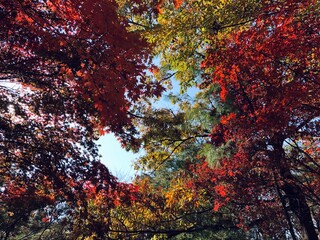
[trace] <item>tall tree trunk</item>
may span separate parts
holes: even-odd
[[[305,197],[300,187],[292,184],[287,183],[286,182],[282,188],[282,189],[285,193],[289,201],[289,205],[290,209],[296,216],[299,219],[300,225],[302,228],[302,235],[303,239],[308,240],[317,240],[319,239],[313,223],[310,209],[308,205]]]
[[[285,195],[289,202],[289,207],[290,209],[298,219],[302,230],[302,238],[305,240],[319,240],[315,227],[313,223],[311,212],[306,199],[304,193],[299,185],[294,183],[297,181],[290,171],[290,165],[285,163],[289,160],[286,157],[285,152],[282,146],[283,144],[283,140],[280,136],[277,141],[275,141],[274,147],[274,151],[271,156],[275,160],[275,165],[278,169],[280,174],[281,179],[284,184],[280,187],[282,191],[284,191]]]
[[[290,233],[293,240],[297,240],[296,234],[295,233],[293,224],[291,220],[291,218],[288,212],[288,209],[287,209],[285,196],[283,196],[282,191],[279,186],[277,180],[275,179],[276,188],[277,188],[278,195],[280,199],[284,212],[286,218],[288,223]]]

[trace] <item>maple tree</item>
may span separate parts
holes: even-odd
[[[117,15],[117,4],[113,1],[83,1],[69,0],[36,1],[2,0],[0,4],[0,45],[1,111],[0,141],[1,155],[0,159],[1,185],[0,197],[1,203],[1,238],[5,239],[17,237],[21,229],[26,226],[25,222],[44,208],[66,203],[71,210],[61,215],[70,216],[69,229],[75,234],[70,238],[101,236],[107,225],[102,229],[93,228],[89,231],[81,233],[82,222],[86,222],[86,227],[94,226],[95,219],[91,207],[92,201],[104,200],[104,209],[111,208],[120,193],[128,191],[120,186],[105,166],[100,163],[97,148],[94,142],[101,134],[112,131],[120,138],[123,144],[134,144],[133,139],[135,132],[128,110],[141,98],[160,94],[162,87],[147,78],[145,72],[149,64],[149,47],[139,34],[127,31],[127,20]],[[94,186],[95,195],[85,190],[88,183]],[[42,230],[47,230],[47,226],[42,224]],[[44,223],[52,216],[44,217]]]
[[[17,1],[2,4],[2,34],[3,70],[3,78],[18,80],[28,86],[42,88],[46,85],[58,87],[67,85],[72,93],[90,102],[99,113],[99,119],[102,130],[113,131],[120,136],[125,127],[129,128],[130,123],[127,111],[133,102],[137,101],[142,96],[148,96],[160,92],[161,88],[148,83],[143,73],[148,61],[148,47],[138,34],[127,32],[126,27],[126,20],[117,16],[117,4],[112,1],[101,1],[94,4],[90,1],[38,1],[28,1],[21,3]],[[38,76],[38,81],[31,81]],[[114,114],[107,114],[107,112],[114,112]],[[116,120],[112,119],[117,116]]]
[[[319,26],[317,16],[319,12],[319,6],[316,2],[308,1],[286,1],[267,5],[263,12],[249,29],[231,34],[223,41],[216,44],[217,51],[213,50],[203,64],[214,68],[213,78],[207,80],[220,85],[220,99],[223,103],[227,98],[231,98],[233,102],[233,110],[221,117],[220,124],[213,128],[213,143],[217,146],[224,144],[228,141],[232,141],[235,145],[236,151],[233,156],[222,161],[224,170],[220,175],[234,175],[238,177],[225,177],[233,183],[234,199],[237,195],[239,203],[244,201],[243,196],[250,194],[250,198],[265,207],[282,206],[284,213],[277,213],[285,216],[292,237],[296,238],[296,231],[300,231],[303,238],[310,239],[318,239],[316,229],[313,222],[317,217],[318,209],[311,207],[318,205],[318,191],[315,185],[318,180],[318,130],[319,102],[317,97],[319,93],[319,67],[317,63],[319,59],[319,50],[316,46],[319,42]],[[307,150],[311,141],[315,152]],[[222,139],[216,139],[219,133]],[[274,200],[276,204],[269,203]]]

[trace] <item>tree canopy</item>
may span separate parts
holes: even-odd
[[[189,0],[157,1],[96,0],[92,1],[65,0],[27,1],[0,1],[0,78],[0,147],[1,151],[0,164],[0,239],[173,239],[319,239],[320,212],[319,167],[319,116],[320,4],[317,0],[241,1],[226,0],[208,1]],[[95,141],[101,134],[113,132],[128,150],[137,151],[140,147],[144,152],[134,164],[139,173],[131,184],[119,182],[100,161]],[[180,83],[180,94],[166,96],[172,103],[173,108],[155,107],[153,101],[170,89],[173,80]],[[189,87],[198,87],[195,97],[187,97]]]
[[[1,35],[0,73],[1,79],[1,144],[1,210],[2,214],[1,237],[5,239],[19,237],[14,235],[18,226],[26,222],[32,211],[59,203],[68,203],[74,218],[78,217],[80,222],[73,221],[79,228],[84,220],[90,222],[88,210],[90,195],[85,191],[88,186],[96,187],[96,194],[105,199],[104,208],[109,209],[123,188],[117,186],[117,181],[99,161],[97,149],[94,142],[102,133],[111,131],[117,135],[124,144],[133,144],[134,129],[129,112],[133,104],[143,97],[158,95],[163,89],[145,76],[149,63],[149,54],[150,48],[140,35],[126,31],[127,21],[118,15],[116,1],[17,1],[0,1]],[[93,230],[88,235],[95,235]],[[26,206],[21,208],[22,202]]]

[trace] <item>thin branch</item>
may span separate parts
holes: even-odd
[[[195,139],[200,136],[191,136],[185,139],[181,139],[179,144],[173,148],[167,157],[164,158],[158,165],[151,173],[152,174],[162,166],[160,165],[163,165],[167,160],[171,158],[171,157],[180,146],[186,142],[192,139]]]
[[[131,24],[136,25],[142,27],[146,29],[149,29],[150,27],[136,22],[132,20],[128,20],[128,23]]]

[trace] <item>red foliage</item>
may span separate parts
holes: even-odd
[[[212,83],[218,83],[221,88],[220,99],[223,104],[228,98],[233,100],[233,108],[236,112],[221,117],[220,124],[213,128],[212,141],[217,147],[231,139],[235,143],[236,153],[231,157],[222,160],[221,171],[217,177],[222,183],[232,183],[233,200],[241,206],[247,206],[245,212],[253,219],[263,214],[268,215],[272,212],[278,216],[285,218],[284,211],[281,206],[281,193],[291,200],[290,204],[295,201],[305,202],[306,196],[318,193],[317,187],[293,175],[303,168],[314,182],[318,182],[319,169],[307,167],[306,163],[319,164],[319,151],[313,148],[313,158],[308,157],[298,142],[307,137],[313,139],[318,137],[319,116],[320,76],[319,66],[320,54],[319,20],[316,14],[319,10],[316,1],[302,1],[288,0],[282,3],[270,3],[266,1],[264,10],[248,29],[232,33],[222,41],[218,42],[215,49],[209,51],[207,59],[203,62],[203,66],[214,67],[215,71],[212,78]],[[291,205],[292,213],[300,220],[301,228],[313,227],[305,223],[310,215],[306,206],[303,214]],[[285,147],[290,145],[289,141],[294,141],[297,146],[291,146],[297,151],[301,151],[299,156],[287,151]],[[311,238],[315,236],[314,230],[309,229],[307,234]],[[312,204],[319,204],[318,197],[311,199]],[[302,193],[292,197],[292,191]],[[268,214],[267,209],[272,209]]]
[[[26,76],[20,80],[27,87],[42,87],[41,84],[47,84],[47,80],[43,77],[37,82],[31,82],[27,77],[32,71],[38,74],[46,74],[52,76],[50,84],[68,84],[74,95],[85,99],[88,103],[92,103],[100,116],[94,120],[96,124],[121,135],[126,127],[131,126],[130,118],[127,113],[128,108],[142,96],[150,96],[162,90],[160,86],[147,83],[144,75],[149,59],[149,47],[137,34],[128,32],[126,20],[118,17],[116,2],[112,0],[104,1],[52,0],[48,1],[0,1],[2,16],[1,23],[2,59],[5,63],[14,62],[16,66],[11,66],[10,73],[21,73]]]
[[[182,5],[183,1],[184,0],[173,0],[174,6],[177,10],[181,5]]]
[[[162,11],[162,7],[166,2],[170,3],[168,2],[172,3],[172,1],[175,9],[176,9],[180,8],[183,2],[183,0],[169,0],[171,1],[165,0],[157,0],[159,1],[154,1],[154,2],[156,6],[155,10],[154,10],[156,14],[162,14],[163,10]]]
[[[108,208],[114,206],[114,198],[120,196],[121,202],[129,202],[131,187],[124,184],[118,186],[116,180],[102,164],[97,160],[98,156],[94,142],[99,134],[112,131],[124,142],[130,142],[135,132],[128,110],[141,98],[161,94],[162,87],[146,80],[145,73],[150,62],[149,55],[151,50],[146,42],[136,33],[127,31],[127,21],[118,16],[117,2],[113,0],[100,1],[96,0],[31,0],[0,0],[0,79],[19,85],[18,89],[13,90],[1,84],[0,100],[1,104],[0,115],[0,143],[1,153],[0,162],[1,186],[4,190],[0,194],[0,200],[8,205],[15,203],[18,208],[18,203],[32,206],[32,201],[39,202],[38,207],[57,201],[67,202],[75,208],[79,207],[84,221],[87,219],[88,201],[104,199]],[[26,214],[35,209],[34,207],[26,209]],[[7,111],[12,106],[12,112]]]

